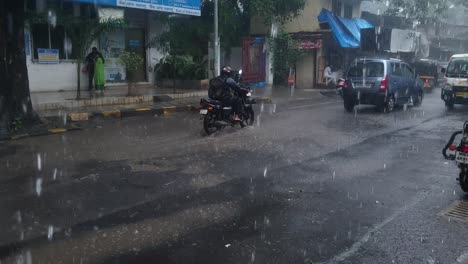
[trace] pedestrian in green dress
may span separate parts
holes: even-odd
[[[105,83],[104,65],[104,61],[101,57],[97,57],[96,59],[95,68],[95,72],[94,76],[95,82],[96,91],[99,91],[102,96],[104,95]]]

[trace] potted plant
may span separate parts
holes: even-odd
[[[119,58],[119,63],[125,66],[126,68],[127,73],[128,91],[128,96],[136,95],[135,94],[135,74],[142,66],[144,62],[144,59],[138,54],[137,53],[128,51],[123,51]]]

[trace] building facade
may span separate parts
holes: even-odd
[[[290,21],[281,26],[283,31],[291,34],[296,38],[302,41],[305,47],[306,54],[299,59],[296,66],[296,86],[300,88],[312,88],[323,82],[323,71],[327,64],[334,63],[338,69],[344,64],[345,51],[340,48],[330,29],[323,29],[320,24],[318,18],[323,9],[329,10],[337,16],[348,19],[361,17],[360,4],[362,0],[307,0],[305,7],[299,15]],[[251,22],[251,35],[256,36],[269,36],[271,29],[264,24],[261,18],[253,18]],[[268,70],[266,79],[271,83],[271,67],[266,66]]]
[[[77,85],[77,78],[81,78],[81,89],[87,89],[87,75],[81,71],[77,71],[77,52],[72,41],[63,26],[55,23],[57,9],[63,15],[79,17],[88,17],[102,19],[109,17],[124,18],[128,23],[124,29],[119,29],[107,34],[104,34],[91,45],[97,47],[104,56],[105,60],[105,73],[107,85],[126,83],[126,69],[118,63],[119,54],[125,50],[131,50],[144,57],[144,64],[136,75],[136,81],[150,84],[154,82],[154,77],[152,71],[160,58],[164,56],[160,51],[147,44],[165,30],[165,25],[159,18],[160,12],[191,15],[200,15],[200,0],[187,1],[189,6],[162,6],[151,3],[156,1],[78,0],[58,0],[54,1],[42,0],[28,0],[27,9],[37,13],[48,14],[50,21],[46,23],[29,22],[25,30],[25,40],[28,72],[31,92],[60,91],[75,90]]]

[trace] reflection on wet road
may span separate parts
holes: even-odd
[[[0,224],[4,227],[0,236],[0,259],[2,263],[454,263],[465,253],[468,243],[463,242],[468,232],[467,225],[441,217],[439,213],[455,201],[464,197],[455,181],[457,170],[456,166],[442,159],[441,150],[452,131],[460,129],[468,111],[468,107],[459,106],[452,112],[446,111],[437,91],[427,95],[421,107],[403,107],[390,114],[380,114],[371,107],[358,106],[353,114],[346,113],[338,97],[319,95],[309,98],[258,107],[255,125],[246,129],[230,128],[209,137],[202,136],[201,123],[196,113],[181,113],[160,117],[143,117],[124,119],[120,121],[95,121],[84,131],[52,136],[24,139],[3,144],[0,149]]]

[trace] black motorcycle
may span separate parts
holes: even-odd
[[[459,176],[458,180],[461,187],[464,192],[468,192],[468,121],[464,123],[463,131],[456,131],[451,137],[449,141],[443,150],[443,156],[448,160],[455,160],[460,170]],[[453,145],[455,138],[459,135],[463,135],[462,139],[458,145]],[[447,154],[447,150],[454,152],[454,154]]]
[[[241,114],[239,115],[240,121],[236,121],[232,119],[233,112],[232,111],[232,107],[223,105],[222,101],[201,99],[200,103],[201,109],[200,111],[201,119],[203,119],[203,125],[205,132],[209,135],[228,126],[240,125],[243,129],[243,127],[252,125],[254,122],[254,116],[253,105],[256,104],[255,99],[251,98],[252,94],[252,90],[248,87],[243,87],[241,88],[238,94],[236,94],[242,101]],[[239,71],[239,73],[235,76],[235,80],[240,83],[242,79],[241,75],[243,71]]]

